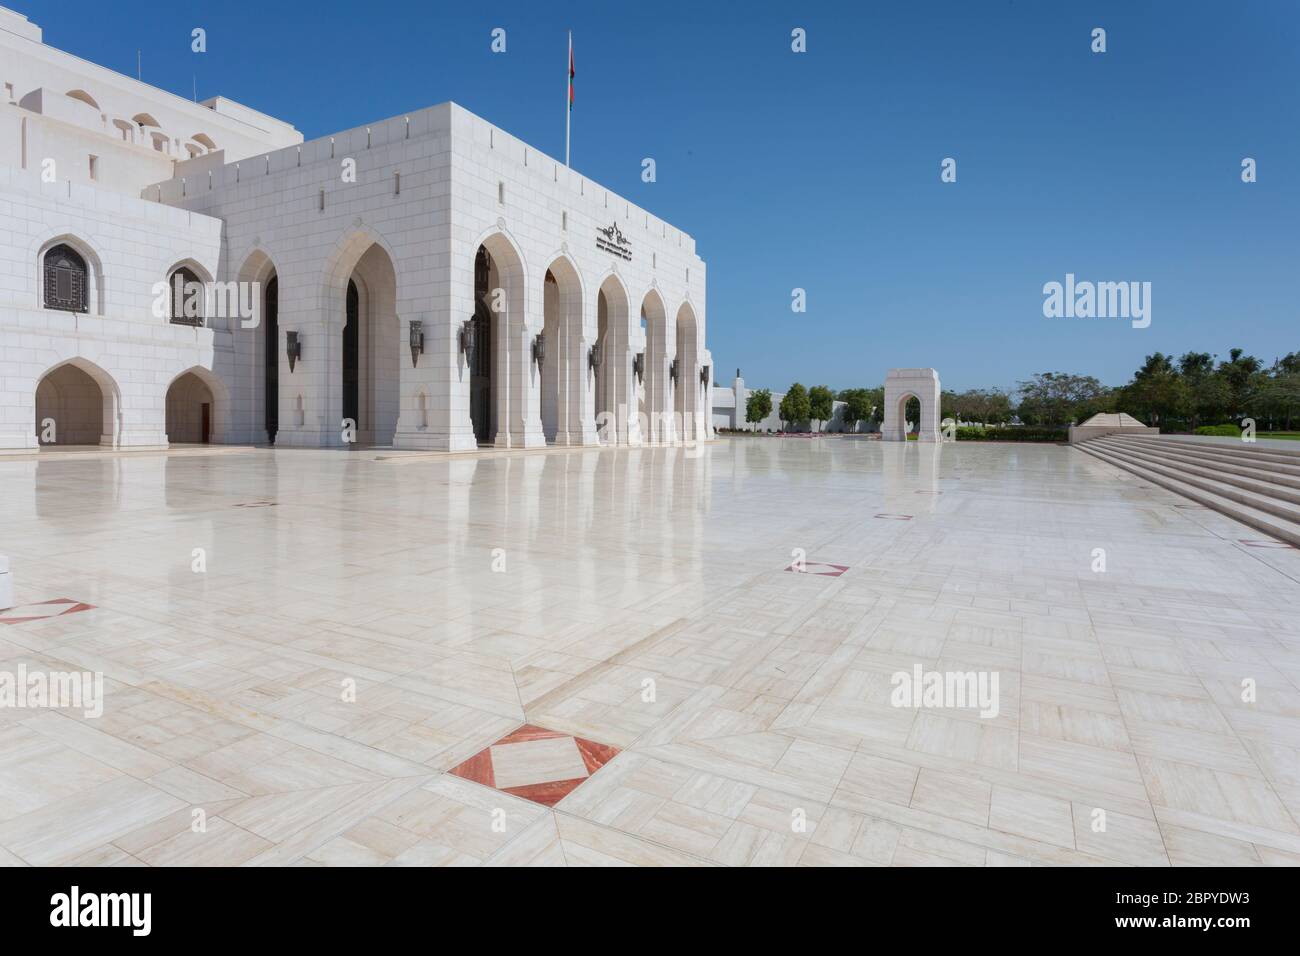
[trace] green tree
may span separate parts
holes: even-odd
[[[1187,409],[1189,430],[1193,431],[1206,420],[1211,422],[1227,417],[1231,394],[1226,379],[1215,372],[1214,356],[1205,352],[1186,352],[1178,360],[1177,369],[1188,390]]]
[[[1229,360],[1220,364],[1218,372],[1226,381],[1230,392],[1230,401],[1229,412],[1232,417],[1236,418],[1245,413],[1249,393],[1259,385],[1258,379],[1262,364],[1256,357],[1245,355],[1243,349],[1234,348],[1229,351]]]
[[[973,422],[984,424],[999,424],[1007,422],[1011,416],[1011,403],[1008,395],[996,389],[971,389],[960,393],[944,393],[944,400],[942,404],[942,417],[951,417],[960,421]]]
[[[760,389],[749,393],[746,402],[746,423],[759,424],[771,414],[772,408],[772,397],[769,389]]]
[[[834,394],[828,387],[820,385],[811,387],[808,393],[810,418],[824,424],[833,417]]]
[[[1147,357],[1143,367],[1135,373],[1134,380],[1122,390],[1122,405],[1124,410],[1154,426],[1164,425],[1167,431],[1174,421],[1188,414],[1192,406],[1191,393],[1186,380],[1177,373],[1169,357],[1158,352]]]
[[[802,384],[796,382],[790,388],[780,402],[779,415],[782,421],[791,426],[808,421],[811,416],[810,402],[808,392]]]
[[[1045,372],[1035,375],[1031,380],[1019,382],[1017,388],[1021,398],[1016,412],[1024,423],[1030,425],[1058,426],[1072,423],[1086,410],[1105,399],[1108,390],[1094,377],[1055,372]]]
[[[906,400],[904,411],[904,419],[908,430],[908,434],[919,433],[921,412],[921,407],[919,398],[915,396],[911,396]]]
[[[858,422],[870,419],[875,407],[872,402],[872,390],[863,388],[841,390],[837,398],[845,404],[842,413],[846,431],[855,431]]]

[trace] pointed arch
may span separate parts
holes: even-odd
[[[507,446],[526,443],[527,439],[524,421],[530,410],[527,404],[534,395],[526,376],[536,375],[536,368],[525,342],[527,331],[528,274],[522,249],[502,226],[497,226],[480,235],[473,246],[474,360],[469,371],[469,403],[471,423],[478,442]]]
[[[230,424],[230,398],[229,389],[220,377],[204,366],[196,365],[177,374],[168,384],[165,394],[165,427],[169,444],[186,443],[223,443],[227,441]]]
[[[631,364],[632,323],[630,294],[621,276],[611,269],[602,279],[597,289],[597,345],[600,361],[594,376],[594,421],[599,441],[608,444],[633,442],[633,430],[639,440]]]
[[[248,377],[253,403],[250,436],[256,442],[274,444],[279,427],[279,387],[282,352],[279,328],[279,280],[273,253],[257,245],[245,254],[237,274],[238,282],[252,285],[253,315],[251,319],[251,340],[236,336],[236,347],[243,349],[239,360]]]
[[[703,417],[709,407],[707,395],[699,380],[700,361],[698,324],[694,309],[689,302],[684,301],[678,308],[676,315],[674,357],[676,372],[673,395],[675,420],[680,424],[678,438],[693,441],[702,439],[705,424]]]
[[[669,376],[669,339],[668,316],[662,297],[656,288],[651,287],[641,299],[640,320],[644,333],[643,375],[638,387],[639,407],[642,417],[643,438],[652,442],[666,442],[674,439],[671,419],[672,403]]]
[[[584,290],[578,267],[566,253],[559,253],[548,266],[543,279],[543,326],[541,332],[544,350],[540,373],[540,412],[544,436],[549,443],[582,444],[581,429],[578,425],[584,404],[586,381],[582,343]]]
[[[341,236],[325,267],[321,296],[325,305],[329,334],[337,337],[338,347],[329,349],[327,361],[332,363],[327,401],[342,435],[346,421],[354,423],[353,434],[358,445],[391,445],[400,413],[400,322],[397,314],[398,274],[395,255],[385,237],[369,226],[355,226]]]
[[[112,447],[117,446],[121,430],[121,395],[119,386],[113,376],[100,366],[81,357],[74,357],[54,364],[38,377],[35,388],[35,430],[39,446],[101,445]]]
[[[38,241],[34,250],[35,286],[38,308],[85,312],[90,315],[103,315],[104,293],[104,277],[102,263],[93,243],[71,230],[56,229],[47,232]],[[59,298],[57,278],[50,275],[49,269],[54,263],[47,262],[47,257],[65,248],[72,251],[82,267],[81,280],[84,284],[80,292],[84,299],[84,308],[65,309],[62,304],[56,304]],[[56,287],[51,288],[52,281]]]
[[[88,93],[84,90],[80,89],[75,89],[67,92],[66,96],[75,100],[82,102],[98,111],[100,107],[97,101]]]

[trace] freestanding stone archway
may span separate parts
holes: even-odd
[[[941,440],[939,426],[941,385],[937,371],[932,368],[889,369],[884,388],[884,418],[882,430],[882,439],[888,441],[907,441],[906,406],[909,398],[916,397],[921,405],[918,428],[918,442],[937,442]]]

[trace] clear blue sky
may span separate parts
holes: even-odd
[[[577,71],[573,140],[574,167],[693,234],[709,267],[708,338],[722,382],[740,365],[749,384],[783,388],[793,380],[841,387],[878,384],[890,366],[934,365],[948,387],[1009,386],[1037,371],[1072,371],[1120,385],[1148,352],[1245,348],[1268,361],[1300,346],[1300,2],[1062,2],[698,2],[472,3],[330,0],[309,4],[211,2],[2,0],[42,25],[51,44],[132,75],[142,47],[145,80],[188,97],[195,71],[200,99],[218,93],[293,122],[309,138],[451,99],[555,156],[562,156],[565,30],[574,29]],[[1044,319],[1041,286],[1068,273],[1097,281],[1139,280],[1153,283],[1152,327],[1135,331],[1127,321]],[[1246,155],[1258,160],[1258,183],[1242,184],[1239,165]],[[192,26],[208,30],[209,53],[189,52]],[[939,182],[940,161],[958,159],[957,184]],[[1107,29],[1108,53],[1090,53],[1090,30]],[[508,53],[490,53],[490,30],[506,28]],[[790,30],[807,29],[808,53],[790,52]],[[640,182],[641,159],[656,158],[658,182]],[[808,312],[790,311],[793,287],[807,289]]]

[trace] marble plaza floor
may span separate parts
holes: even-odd
[[[0,708],[0,861],[15,864],[585,865],[590,864],[859,865],[1298,864],[1300,845],[1300,553],[1069,447],[968,444],[923,447],[845,439],[729,439],[698,449],[595,450],[451,457],[296,451],[0,461],[0,551],[12,560],[19,606],[0,613],[0,670],[103,672],[103,716],[66,709]],[[999,712],[891,706],[891,674],[925,669],[999,675]]]

